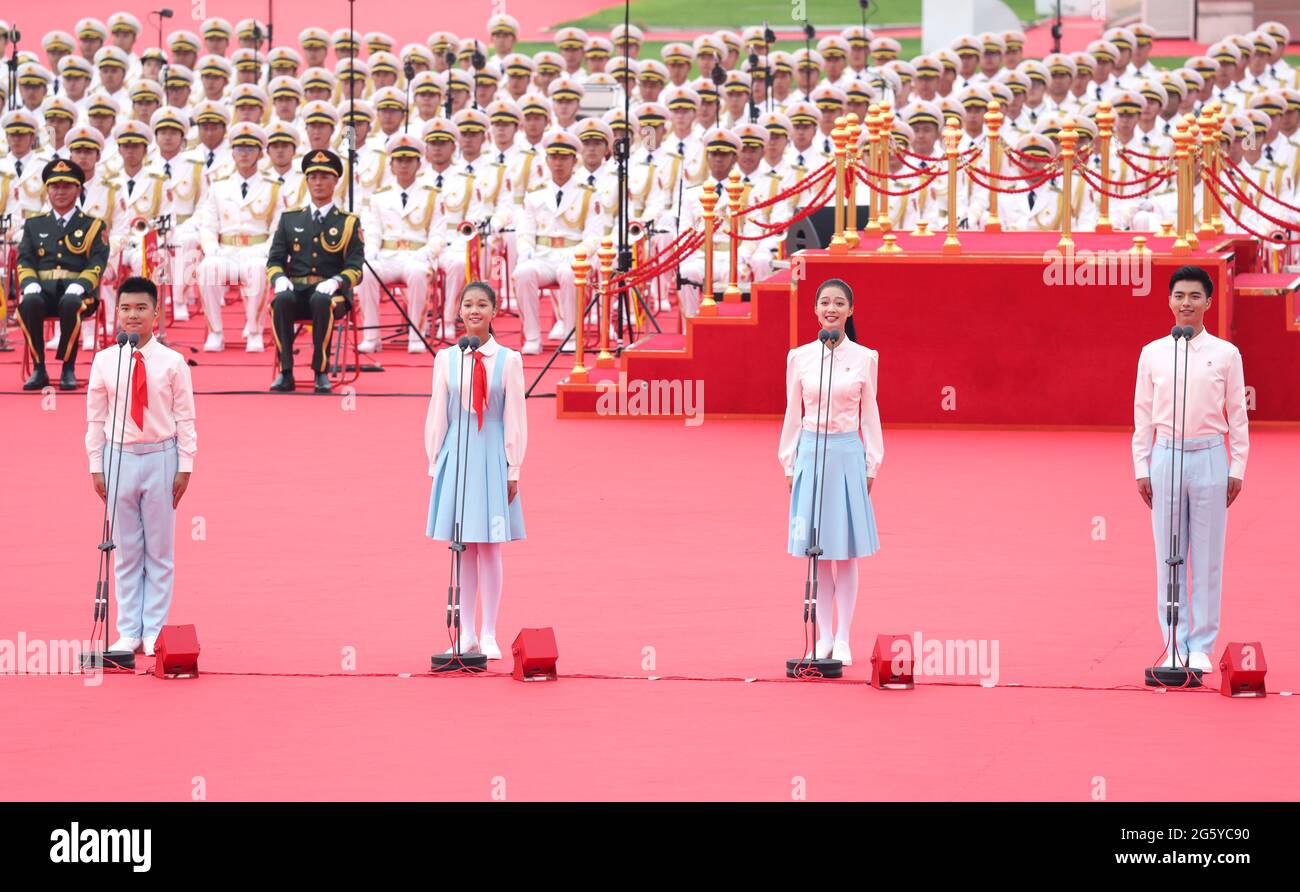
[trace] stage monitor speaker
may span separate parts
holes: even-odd
[[[871,659],[871,685],[877,689],[888,690],[909,690],[914,688],[913,668],[915,655],[911,653],[912,647],[911,639],[905,635],[896,635],[882,634],[877,636]],[[903,642],[902,648],[894,648],[895,641]]]
[[[833,205],[828,205],[793,224],[787,231],[785,243],[785,257],[792,257],[798,250],[827,248],[834,236],[835,224],[835,209]],[[857,221],[865,221],[869,219],[870,210],[869,206],[858,205]]]
[[[1262,697],[1266,695],[1265,683],[1266,663],[1261,642],[1250,642],[1244,643],[1228,642],[1219,660],[1219,667],[1221,675],[1221,694],[1230,697]]]
[[[195,625],[188,625],[167,625],[162,628],[155,645],[155,661],[154,674],[160,678],[193,678],[198,676],[198,658],[200,649]]]
[[[511,648],[514,659],[513,677],[520,681],[557,680],[557,671],[558,649],[553,629],[548,627],[539,629],[522,629],[514,641]]]

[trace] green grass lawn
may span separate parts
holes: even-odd
[[[744,26],[760,24],[766,19],[774,29],[797,27],[802,23],[792,18],[793,4],[788,0],[714,0],[703,5],[697,0],[632,0],[630,14],[631,23],[643,28],[695,30],[730,28],[738,30]],[[859,23],[861,14],[856,5],[842,0],[803,0],[807,20],[814,24],[843,25]],[[872,3],[867,26],[921,22],[922,0],[879,0]],[[623,7],[620,3],[579,19],[558,24],[605,30],[624,21]],[[1024,21],[1034,21],[1034,0],[1003,0]]]

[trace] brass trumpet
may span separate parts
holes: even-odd
[[[644,239],[647,235],[647,228],[644,223],[638,220],[633,220],[628,222],[627,226],[629,243],[634,244]]]

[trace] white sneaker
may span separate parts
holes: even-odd
[[[413,354],[420,354],[426,352],[423,341],[416,339],[408,339],[408,343],[407,352]]]
[[[250,336],[251,332],[251,326],[246,322],[243,329],[242,333],[242,337],[247,340]]]
[[[547,340],[557,340],[565,336],[567,329],[561,322],[557,321],[556,322],[550,331],[547,336]]]
[[[1208,655],[1202,652],[1191,652],[1189,656],[1189,662],[1190,668],[1200,670],[1207,673],[1213,672],[1214,668]]]
[[[832,654],[832,658],[841,662],[843,666],[852,666],[852,659],[850,647],[847,642],[836,641],[833,646]]]
[[[154,656],[156,643],[158,636],[154,635],[155,636],[144,636],[142,641],[143,651],[146,656]]]
[[[833,648],[833,642],[829,641],[817,641],[815,649],[815,658],[819,660],[826,659],[831,656]],[[814,659],[814,651],[810,651],[805,654],[805,659]]]
[[[173,302],[173,320],[179,322],[184,321],[188,321],[190,317],[187,304],[183,301]]]
[[[377,339],[373,340],[367,339],[361,342],[357,348],[359,353],[372,353],[380,351],[380,343]]]
[[[574,353],[576,350],[576,336],[574,337],[570,337],[560,348],[560,352],[565,353]]]
[[[488,660],[500,660],[502,656],[501,650],[497,644],[494,637],[484,635],[480,642],[481,652],[485,655]]]
[[[535,341],[525,341],[520,351],[524,355],[539,355],[542,351],[542,345],[540,340]]]
[[[128,636],[122,636],[109,646],[108,650],[114,652],[136,652],[142,647],[142,639]]]
[[[1170,647],[1167,652],[1168,654],[1165,660],[1161,665],[1165,668],[1183,668],[1187,662],[1187,654],[1185,651],[1181,652],[1176,652],[1174,648]]]
[[[224,335],[220,332],[210,332],[207,337],[203,346],[203,352],[220,352],[224,350]]]
[[[253,353],[259,353],[264,351],[264,342],[262,333],[257,333],[247,337],[246,352]]]
[[[95,343],[95,328],[93,324],[88,325],[83,324],[81,332],[81,342],[80,349],[84,351],[90,351],[94,349]]]
[[[480,644],[477,639],[467,636],[463,629],[460,644],[460,652],[462,655],[467,654],[475,654],[480,653]],[[449,657],[453,655],[453,649],[449,647],[442,655]]]
[[[59,329],[59,325],[56,324],[53,329],[54,333],[52,338],[46,342],[45,347],[46,350],[57,350],[61,336]]]

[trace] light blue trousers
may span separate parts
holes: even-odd
[[[1182,484],[1181,518],[1178,509],[1176,452],[1170,440],[1159,436],[1153,448],[1150,465],[1153,498],[1152,519],[1156,555],[1158,620],[1167,648],[1170,644],[1166,592],[1169,579],[1168,554],[1171,511],[1179,523],[1179,550],[1185,561],[1177,568],[1181,591],[1177,625],[1178,653],[1202,652],[1214,659],[1212,651],[1219,630],[1223,559],[1225,549],[1228,460],[1222,437],[1187,438],[1182,461]],[[1190,566],[1191,586],[1189,593],[1187,575]]]
[[[140,638],[158,635],[167,618],[173,595],[175,524],[172,491],[179,464],[176,440],[157,443],[128,444],[120,451],[116,447],[106,451],[105,468],[114,550],[118,635]]]

